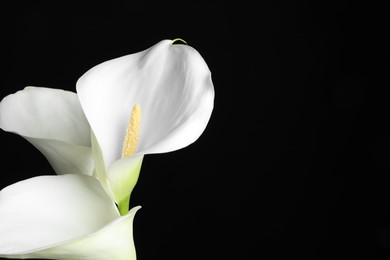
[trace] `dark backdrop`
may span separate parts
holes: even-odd
[[[138,259],[283,259],[293,257],[304,259],[382,259],[384,249],[390,247],[390,222],[389,155],[390,135],[388,123],[389,105],[387,91],[388,56],[385,51],[388,29],[383,7],[344,1],[319,4],[308,1],[299,4],[269,1],[249,5],[242,1],[233,2],[221,1],[202,3],[198,1],[161,1],[157,4],[140,1],[118,1],[114,3],[83,5],[62,4],[54,2],[50,4],[25,3],[2,9],[10,15],[5,18],[2,42],[11,45],[3,48],[4,56],[11,57],[2,73],[1,98],[28,85],[75,90],[75,82],[85,71],[103,61],[143,50],[163,39],[182,38],[199,51],[209,65],[215,87],[215,107],[207,129],[193,145],[175,152],[145,157],[139,181],[133,193],[132,203],[143,207],[137,214],[134,224],[134,235]],[[25,178],[54,173],[44,157],[21,137],[1,131],[1,165],[0,188]]]

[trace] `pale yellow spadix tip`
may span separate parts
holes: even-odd
[[[123,157],[127,157],[132,155],[135,154],[138,143],[139,132],[141,120],[141,109],[139,105],[136,103],[133,107],[131,114],[129,123],[123,145],[122,156]]]

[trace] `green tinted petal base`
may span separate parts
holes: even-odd
[[[143,159],[143,155],[137,156],[126,157],[114,162],[110,167],[108,176],[110,184],[115,196],[119,209],[121,215],[127,214],[129,207],[130,197],[133,190],[137,182],[141,168]]]

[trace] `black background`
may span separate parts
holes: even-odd
[[[218,1],[205,3],[194,1],[148,3],[141,1],[118,1],[114,3],[83,5],[62,4],[54,1],[50,4],[22,3],[2,10],[9,14],[3,24],[2,43],[11,45],[3,48],[5,69],[2,74],[1,98],[28,85],[75,90],[75,82],[85,71],[103,61],[143,50],[163,39],[183,38],[203,56],[210,68],[215,88],[215,107],[207,129],[194,144],[175,152],[145,156],[140,178],[132,197],[132,205],[143,205],[134,221],[134,235],[138,259],[282,259],[293,257],[304,259],[382,259],[390,246],[390,220],[389,155],[390,135],[388,123],[389,104],[387,92],[388,56],[386,52],[387,18],[384,7],[345,1],[330,3],[262,1],[257,3]],[[1,131],[1,188],[25,178],[54,173],[42,154],[19,136]]]

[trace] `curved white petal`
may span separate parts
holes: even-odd
[[[100,182],[103,188],[113,201],[117,203],[121,215],[127,214],[128,210],[131,193],[135,186],[138,179],[143,159],[143,156],[133,156],[122,158],[116,161],[107,169],[104,163],[102,152],[99,144],[96,139],[95,134],[91,131],[93,157],[95,161],[95,168],[94,175]]]
[[[0,256],[16,255],[34,252],[44,248],[48,248],[84,237],[96,232],[106,225],[120,217],[115,205],[106,194],[97,180],[92,177],[73,174],[56,176],[41,176],[22,181],[4,188],[0,193]]]
[[[0,103],[0,126],[3,130],[19,134],[28,140],[44,154],[58,174],[74,173],[91,175],[94,167],[91,153],[90,132],[90,128],[81,107],[76,93],[62,90],[36,87],[27,87],[23,90],[7,96]]]
[[[168,152],[185,147],[196,140],[204,130],[209,120],[213,108],[214,90],[211,78],[211,74],[206,63],[197,51],[188,45],[172,45],[170,40],[163,40],[147,50],[108,61],[94,67],[85,73],[77,82],[77,91],[81,105],[101,147],[107,167],[121,156],[122,146],[132,109],[135,104],[139,104],[142,112],[138,150],[139,154]]]
[[[7,255],[8,258],[26,258],[73,259],[96,260],[136,260],[136,251],[133,239],[133,222],[136,211],[141,207],[133,207],[126,215],[116,219],[96,232],[77,239],[46,248],[34,251],[25,252],[21,254],[11,255]]]
[[[110,197],[114,202],[118,203],[118,201],[115,196],[109,181],[107,172],[107,168],[103,159],[103,155],[99,144],[96,139],[96,137],[92,130],[91,129],[91,134],[92,152],[95,165],[95,168],[93,174],[94,177],[99,180],[103,188]]]
[[[35,146],[39,150],[40,150],[47,159],[57,174],[66,174],[71,173],[75,174],[92,175],[94,167],[94,164],[90,147],[69,144],[61,141],[44,139],[40,139],[25,137],[25,139]]]

